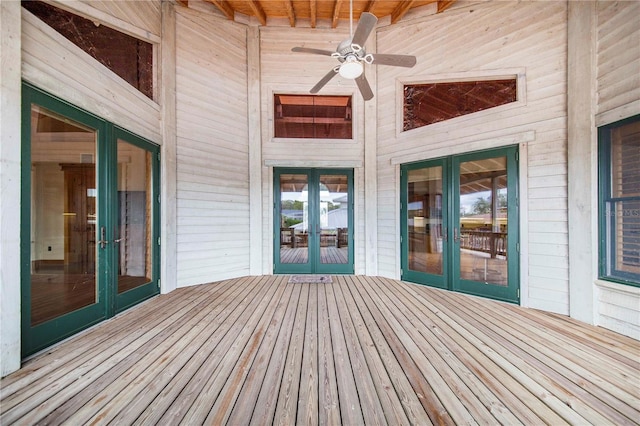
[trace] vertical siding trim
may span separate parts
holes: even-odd
[[[167,293],[177,288],[177,206],[176,202],[177,192],[177,141],[176,118],[176,18],[174,4],[167,2],[162,2],[162,11],[161,76],[161,88],[160,93],[162,129],[161,164],[161,215],[162,219],[161,236],[161,293]]]
[[[597,166],[596,158],[597,146],[594,121],[596,92],[596,2],[568,2],[568,35],[567,114],[568,158],[582,161],[568,161],[568,209],[569,277],[569,313],[571,317],[590,324],[594,323],[595,318],[594,281],[597,276]]]
[[[378,225],[377,206],[377,112],[377,96],[364,104],[364,130],[363,134],[364,146],[364,194],[365,198],[364,212],[354,212],[356,220],[364,220],[365,224],[364,248],[365,254],[365,275],[372,276],[378,275],[377,248],[378,243],[377,234]],[[377,66],[368,67],[367,74],[372,86],[377,87]],[[370,52],[377,43],[377,34],[374,30],[369,37],[367,48]]]
[[[262,244],[263,237],[262,220],[263,215],[262,190],[262,154],[260,112],[261,99],[260,58],[260,32],[257,26],[249,26],[247,33],[247,92],[249,154],[249,205],[250,251],[249,271],[251,275],[259,275],[263,273],[262,262],[263,249]]]
[[[10,254],[19,252],[20,242],[20,219],[21,209],[20,202],[16,207],[15,200],[20,200],[21,184],[21,6],[17,1],[2,1],[0,5],[0,56],[3,62],[0,70],[0,161],[2,165],[0,171],[0,218],[0,280],[0,359],[0,376],[3,377],[20,368],[20,326],[21,322],[20,311],[21,302],[20,271],[20,258]]]

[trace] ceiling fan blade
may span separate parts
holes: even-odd
[[[372,54],[373,58],[372,64],[385,65],[407,67],[413,67],[416,63],[416,57],[409,55],[383,54]]]
[[[316,54],[328,56],[330,56],[335,52],[319,49],[300,47],[295,47],[291,49],[294,52],[298,52]]]
[[[337,67],[332,69],[310,90],[310,94],[311,93],[315,94],[330,81],[337,73]]]
[[[352,39],[351,43],[359,46],[364,48],[364,45],[371,32],[377,23],[378,20],[376,16],[372,14],[367,12],[363,12],[360,17],[358,24]]]
[[[364,73],[363,72],[360,76],[355,79],[358,88],[361,93],[364,100],[367,101],[373,98],[374,96],[371,88],[366,78]]]

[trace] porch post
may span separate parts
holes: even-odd
[[[174,3],[163,0],[162,5],[161,73],[161,91],[160,95],[161,107],[162,144],[161,149],[161,287],[161,293],[167,293],[177,288],[177,141],[176,118],[176,15]]]
[[[569,313],[571,317],[590,324],[596,323],[594,282],[597,275],[597,147],[595,123],[596,64],[595,60],[596,38],[596,1],[568,1],[568,73],[567,77],[568,153],[568,187],[569,285]]]
[[[21,304],[20,255],[20,224],[21,206],[20,202],[21,184],[21,9],[20,1],[1,1],[0,6],[0,55],[1,59],[0,76],[0,376],[3,377],[20,368],[21,356]]]

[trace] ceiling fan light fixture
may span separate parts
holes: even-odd
[[[356,58],[352,56],[348,56],[345,61],[345,62],[341,64],[339,69],[339,73],[343,78],[350,79],[355,79],[360,76],[363,72],[363,65]]]

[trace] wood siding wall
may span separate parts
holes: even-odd
[[[336,167],[355,168],[354,179],[355,191],[355,261],[356,273],[364,273],[364,212],[360,210],[364,202],[364,174],[362,168],[364,152],[364,103],[354,83],[337,76],[321,90],[319,94],[332,95],[353,95],[354,140],[273,139],[273,93],[306,94],[333,67],[339,63],[331,57],[290,52],[292,47],[303,46],[334,51],[339,43],[348,36],[348,27],[334,30],[268,27],[260,29],[261,105],[262,156],[263,164],[296,167]],[[272,175],[266,168],[263,174],[264,223],[264,272],[272,272],[273,246],[273,192]]]
[[[597,91],[598,97],[597,112],[601,119],[597,120],[597,125],[604,125],[635,114],[640,114],[640,19],[640,2],[613,2],[599,1],[597,8]],[[597,296],[598,324],[640,340],[640,288],[609,283],[599,282]]]
[[[249,274],[249,191],[246,44],[246,27],[206,14],[184,8],[177,8],[176,73],[177,169],[177,258],[179,287],[241,276]]]
[[[601,114],[633,103],[638,104],[640,100],[640,3],[623,1],[617,2],[599,1],[597,13],[597,66],[598,94],[597,113]]]
[[[29,12],[22,8],[22,78],[36,86],[154,142],[160,144],[159,105],[134,89],[125,81]],[[157,29],[160,24],[160,15],[156,13],[148,13],[148,7],[138,8],[137,2],[123,2],[120,6],[121,13],[136,18],[138,22],[148,24],[138,30],[150,33],[159,40],[159,35],[153,35],[152,28]],[[87,17],[89,13],[99,16],[101,12],[92,8],[93,1],[77,4],[82,10],[82,15]],[[109,19],[110,24],[116,24],[118,19]]]
[[[399,271],[398,164],[405,162],[494,147],[534,138],[527,144],[527,159],[520,178],[526,178],[528,199],[520,201],[520,206],[528,212],[527,232],[522,238],[529,241],[522,261],[528,263],[528,274],[522,297],[528,306],[562,314],[568,314],[568,266],[566,100],[567,15],[565,2],[493,2],[464,7],[379,30],[377,51],[417,55],[417,65],[409,70],[378,66],[378,179],[379,197],[378,260],[380,275],[395,277]],[[526,81],[526,95],[517,105],[502,107],[401,133],[400,123],[394,112],[402,108],[401,85],[398,81],[420,82],[428,79],[492,74],[503,75],[505,70],[521,69]]]

